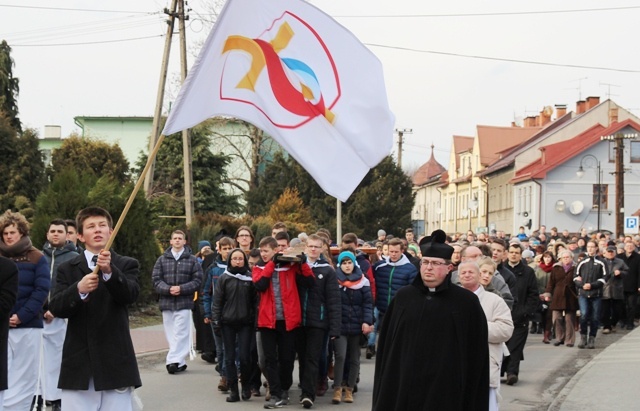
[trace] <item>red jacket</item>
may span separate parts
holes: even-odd
[[[256,265],[252,271],[253,282],[260,296],[258,311],[257,327],[275,329],[276,323],[276,307],[271,279],[276,269],[279,276],[281,297],[286,328],[287,332],[301,326],[302,318],[298,286],[310,288],[315,285],[315,278],[311,269],[308,264],[286,263],[280,263],[276,265],[273,261],[269,261],[264,266]]]

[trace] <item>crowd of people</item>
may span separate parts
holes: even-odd
[[[356,402],[362,353],[375,364],[372,410],[440,409],[457,410],[499,410],[501,383],[516,385],[520,378],[520,364],[529,335],[542,335],[542,342],[554,347],[596,348],[596,336],[635,327],[640,281],[640,254],[636,251],[640,236],[615,239],[604,233],[574,235],[543,227],[527,236],[523,227],[511,238],[502,232],[447,234],[439,230],[418,239],[410,228],[397,238],[380,229],[377,238],[367,242],[348,232],[335,244],[326,228],[292,237],[284,223],[275,223],[270,236],[257,240],[249,226],[242,226],[232,235],[221,233],[210,241],[203,238],[192,250],[185,231],[175,230],[164,253],[158,258],[151,274],[169,347],[165,363],[169,376],[187,371],[188,362],[199,350],[204,361],[217,363],[218,389],[230,403],[264,397],[264,409],[277,409],[291,403],[290,390],[297,379],[301,406],[308,409],[328,392],[332,404]],[[45,403],[55,410],[130,410],[137,408],[134,390],[142,384],[129,331],[128,307],[138,297],[138,261],[104,249],[111,236],[113,223],[107,210],[91,207],[80,211],[75,220],[52,220],[41,252],[31,244],[28,221],[21,214],[7,211],[0,218],[0,318],[0,409],[15,410],[42,409]],[[298,378],[293,377],[296,358],[298,362]]]

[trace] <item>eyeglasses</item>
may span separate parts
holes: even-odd
[[[435,268],[436,267],[444,266],[449,264],[446,262],[435,261],[429,260],[422,260],[421,263],[422,265],[427,266],[431,265]]]
[[[244,261],[244,258],[242,257],[235,257],[230,259],[232,260],[230,261]]]

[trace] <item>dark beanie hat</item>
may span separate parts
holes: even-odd
[[[446,239],[446,233],[442,230],[439,229],[432,232],[431,237],[430,235],[431,241],[430,242],[421,244],[421,253],[423,257],[428,257],[441,258],[450,261],[454,248],[445,243]]]

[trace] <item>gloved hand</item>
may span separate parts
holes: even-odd
[[[279,261],[278,262],[279,257],[280,257],[284,254],[280,253],[276,253],[272,258],[272,260],[274,263],[278,263]]]
[[[302,253],[300,256],[300,264],[305,264],[307,261],[307,257],[305,253]]]

